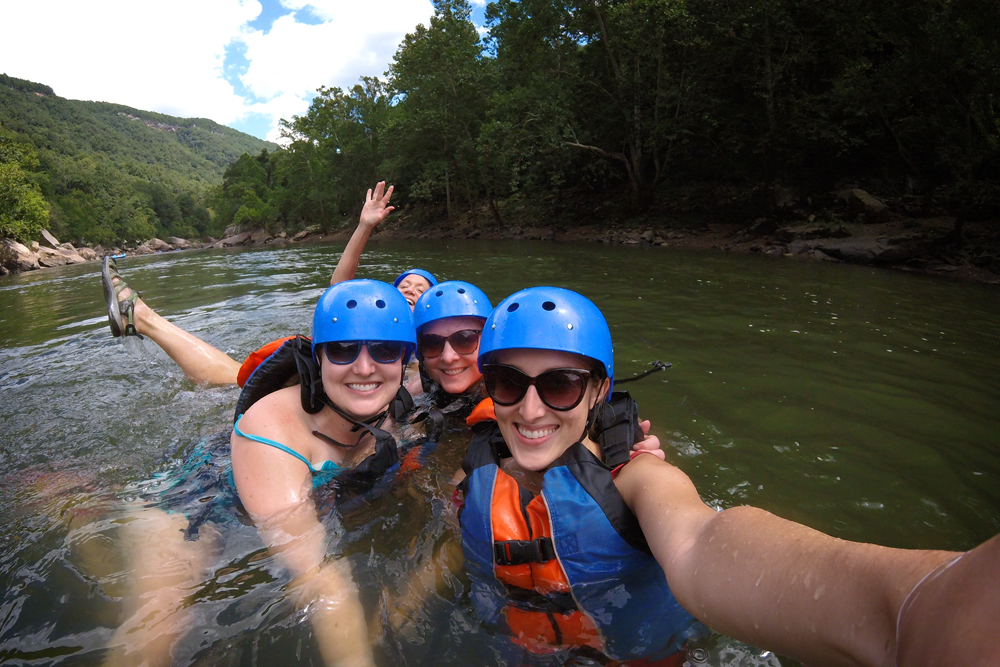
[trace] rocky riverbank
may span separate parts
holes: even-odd
[[[935,275],[981,283],[1000,284],[1000,223],[994,220],[966,221],[959,226],[951,216],[919,217],[920,210],[905,200],[882,201],[859,189],[835,192],[836,199],[813,213],[806,209],[792,209],[775,216],[747,222],[718,222],[716,216],[691,214],[652,216],[609,224],[605,221],[571,226],[527,226],[511,221],[500,227],[489,215],[469,216],[454,220],[446,227],[433,225],[402,213],[386,220],[372,236],[376,239],[509,239],[600,242],[762,254],[779,258],[860,264]],[[0,274],[100,260],[105,254],[141,255],[176,250],[246,246],[283,246],[295,243],[346,242],[354,229],[350,227],[326,234],[317,225],[292,234],[229,228],[224,238],[193,241],[179,238],[151,239],[133,249],[76,247],[58,241],[47,232],[30,248],[8,239],[0,240]]]

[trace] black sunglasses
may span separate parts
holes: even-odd
[[[567,411],[577,407],[584,397],[591,372],[586,370],[567,368],[552,369],[532,378],[515,367],[502,364],[489,364],[483,366],[484,382],[487,393],[498,406],[511,406],[521,401],[527,393],[528,387],[534,385],[539,397],[547,407],[557,411]]]
[[[423,334],[418,337],[418,348],[423,358],[434,358],[440,356],[444,350],[445,342],[448,342],[455,351],[460,354],[470,354],[476,351],[481,337],[481,330],[466,329],[455,332],[446,337],[434,334]]]
[[[329,342],[323,344],[327,359],[332,363],[338,365],[346,365],[352,363],[358,358],[362,346],[367,347],[369,354],[375,363],[386,364],[396,362],[402,357],[405,345],[401,342],[389,341],[351,341],[349,342]]]

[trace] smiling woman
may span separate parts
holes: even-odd
[[[492,310],[492,305],[485,293],[474,285],[461,281],[447,281],[423,293],[415,305],[414,314],[418,337],[417,355],[420,362],[420,387],[440,408],[460,398],[469,410],[480,398],[480,381],[482,377],[476,361],[483,324]]]
[[[287,592],[299,608],[308,609],[320,650],[326,664],[373,664],[364,615],[347,561],[327,558],[328,538],[313,499],[313,490],[352,477],[376,481],[398,461],[397,443],[391,433],[402,414],[391,409],[402,390],[403,369],[416,344],[411,309],[402,295],[387,283],[363,280],[342,282],[327,289],[314,310],[312,347],[294,347],[301,385],[279,389],[255,400],[237,420],[231,439],[233,480],[237,502],[253,520],[264,543],[293,577]],[[154,505],[139,511],[132,532],[142,531],[132,554],[137,588],[133,614],[115,635],[110,663],[147,660],[151,665],[169,662],[174,643],[191,625],[184,606],[187,587],[203,580],[206,563],[225,531],[201,517],[198,525],[183,526],[193,518],[168,514]]]
[[[489,623],[501,626],[517,646],[538,655],[584,656],[598,660],[641,660],[644,664],[681,665],[685,643],[705,632],[705,626],[814,665],[891,665],[899,655],[920,665],[924,635],[910,628],[935,626],[944,632],[936,638],[947,664],[965,664],[978,656],[995,655],[998,640],[976,620],[995,609],[1000,571],[985,576],[982,567],[1000,550],[1000,536],[962,557],[950,552],[901,550],[839,540],[751,507],[739,506],[719,512],[704,503],[687,475],[656,457],[633,454],[631,460],[609,468],[591,428],[611,391],[614,363],[610,332],[602,313],[586,297],[560,288],[540,287],[519,291],[501,302],[486,321],[479,356],[487,390],[495,405],[495,426],[479,426],[463,463],[464,508],[461,514],[463,549],[478,611]],[[968,599],[968,609],[940,609],[941,587],[921,589],[959,563],[951,600]],[[965,620],[962,627],[945,624],[956,613]],[[897,648],[897,625],[908,630]]]

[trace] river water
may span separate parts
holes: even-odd
[[[1000,290],[866,268],[633,246],[532,242],[371,242],[358,275],[387,280],[412,265],[480,285],[494,302],[522,287],[546,283],[578,290],[599,304],[612,327],[618,378],[641,372],[652,360],[672,361],[673,369],[628,385],[672,461],[690,475],[705,500],[716,507],[752,504],[842,538],[910,548],[966,549],[1000,531]],[[120,534],[130,504],[160,476],[176,468],[197,443],[227,431],[238,390],[196,386],[150,341],[112,339],[107,328],[98,265],[90,264],[0,278],[0,663],[99,665],[112,632],[124,617],[127,579]],[[239,359],[268,340],[309,329],[313,305],[327,284],[341,245],[241,251],[197,251],[123,260],[119,268],[150,305],[172,321]],[[281,596],[288,579],[262,548],[251,526],[226,541],[210,578],[191,591],[189,602],[199,620],[176,650],[175,664],[321,664],[307,619]],[[412,570],[433,568],[454,532],[447,479],[461,460],[464,443],[452,433],[413,477],[342,518],[335,547],[350,558],[372,626],[378,627],[405,589]],[[442,572],[442,588],[412,614],[408,627],[384,629],[375,647],[379,664],[485,664],[502,660],[495,638],[478,626],[466,607],[463,576]]]

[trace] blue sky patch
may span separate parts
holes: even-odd
[[[308,25],[320,25],[326,22],[325,20],[316,15],[310,6],[307,6],[296,12],[294,17],[297,24],[298,23]]]
[[[279,0],[258,0],[262,6],[262,10],[260,14],[257,18],[247,24],[251,28],[261,31],[265,33],[269,32],[275,21],[281,17],[292,13],[292,11],[284,7]]]
[[[250,63],[246,56],[248,46],[244,42],[233,39],[225,48],[225,53],[223,61],[223,79],[232,85],[236,94],[245,98],[250,98],[254,97],[239,78],[248,71]]]
[[[268,132],[275,126],[270,115],[258,113],[249,113],[229,124],[230,127],[263,140],[266,140]]]

